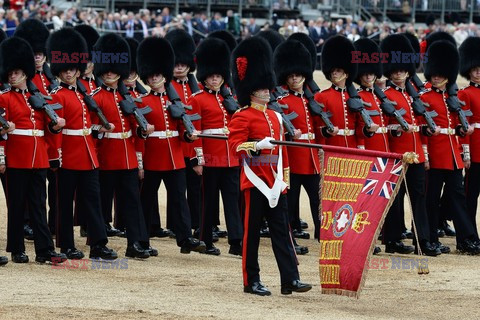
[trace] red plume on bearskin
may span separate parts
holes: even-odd
[[[238,76],[240,80],[244,80],[245,77],[248,64],[248,61],[246,57],[238,57],[236,60],[236,64]]]

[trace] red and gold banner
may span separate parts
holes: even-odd
[[[400,154],[371,151],[349,148],[324,146],[323,163],[323,172],[320,190],[322,200],[320,208],[321,218],[320,241],[321,246],[319,264],[322,293],[344,295],[358,297],[364,283],[367,270],[368,260],[372,253],[385,216],[394,199],[405,174],[406,166]]]

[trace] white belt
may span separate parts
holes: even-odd
[[[387,127],[379,127],[376,131],[375,133],[379,134],[382,133],[384,134],[388,132],[388,131]]]
[[[40,137],[44,136],[44,130],[34,129],[16,129],[11,132],[8,134],[27,136],[40,136]]]
[[[355,134],[355,130],[351,129],[339,129],[338,133],[337,134],[337,135],[344,136],[353,136]]]
[[[398,124],[391,124],[393,125],[388,125],[388,129],[393,130],[400,130],[401,126]],[[418,132],[420,131],[420,127],[416,125],[411,126],[413,127],[413,132]]]
[[[306,134],[301,134],[301,136],[296,140],[311,140],[315,139],[315,134],[313,133],[304,133]]]
[[[229,131],[227,127],[223,127],[225,128],[209,129],[202,130],[202,134],[229,134]]]
[[[155,138],[164,139],[174,137],[178,137],[179,135],[178,131],[172,131],[169,130],[165,131],[155,131],[147,137],[151,138]]]
[[[476,129],[480,129],[480,123],[472,123],[473,127]]]
[[[104,138],[113,139],[127,139],[131,137],[132,136],[132,132],[130,129],[128,132],[110,133],[106,133],[104,137]]]
[[[62,130],[62,134],[72,136],[87,136],[91,134],[92,133],[92,129],[90,128],[87,128],[83,129],[64,129]]]
[[[455,135],[455,129],[451,128],[441,128],[440,130],[440,134],[451,135]]]

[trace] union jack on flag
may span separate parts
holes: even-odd
[[[363,188],[361,193],[369,195],[378,195],[383,197],[387,199],[390,199],[396,186],[398,178],[403,170],[402,161],[398,159],[392,159],[377,157],[375,162],[373,164],[372,169],[366,180]],[[378,190],[377,186],[381,186]]]

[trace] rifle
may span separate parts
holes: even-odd
[[[187,77],[188,79],[188,83],[191,90],[192,94],[197,92],[200,91],[197,80],[194,75],[193,73],[188,73]]]
[[[44,63],[42,68],[43,72],[50,83],[50,84],[48,87],[49,92],[50,92],[58,88],[60,85],[56,77],[54,77],[48,64],[46,63]]]
[[[173,86],[170,81],[166,86],[167,95],[171,103],[168,107],[169,112],[174,119],[181,119],[186,129],[187,134],[191,135],[195,130],[195,128],[192,122],[193,121],[201,119],[200,115],[197,114],[189,115],[185,112],[185,109],[192,110],[192,107],[187,105],[183,104]]]
[[[138,80],[136,80],[135,89],[139,94],[144,95],[142,94],[146,94],[149,92],[145,89],[146,88],[142,86]]]
[[[220,88],[220,94],[224,99],[222,103],[225,108],[228,112],[232,114],[236,112],[240,107],[238,103],[234,98],[230,90],[224,85],[223,84]]]
[[[434,111],[427,111],[424,104],[421,100],[418,93],[413,86],[409,80],[407,79],[406,83],[405,84],[407,93],[411,96],[413,100],[412,105],[413,110],[416,114],[421,115],[424,117],[427,123],[428,128],[433,132],[434,132],[437,126],[436,125],[433,119],[433,117],[437,116],[438,114]]]
[[[347,86],[347,92],[349,95],[349,99],[347,100],[347,104],[349,108],[352,112],[360,112],[360,114],[362,118],[365,123],[365,125],[368,129],[372,127],[373,122],[370,116],[371,115],[378,115],[380,114],[376,111],[367,111],[364,106],[365,103],[361,99],[358,95],[358,93],[353,84],[352,83]]]
[[[7,130],[11,127],[10,126],[8,122],[3,116],[5,114],[5,110],[2,108],[0,108],[1,113],[0,118],[0,127],[5,130]]]
[[[456,83],[447,85],[447,92],[449,96],[446,101],[449,111],[457,113],[462,129],[466,132],[469,126],[466,116],[471,116],[474,114],[469,110],[463,110],[460,105],[465,105],[465,103],[460,101],[457,96],[458,87]]]
[[[230,77],[227,82],[228,87],[230,88],[233,95],[235,95],[235,91],[234,86],[232,80],[232,78]]]
[[[48,104],[45,100],[52,100],[52,96],[44,96],[35,85],[32,80],[27,80],[27,88],[31,95],[28,99],[28,101],[32,107],[37,110],[43,110],[47,115],[50,119],[54,127],[58,124],[58,114],[54,111],[63,108],[59,103],[52,104]]]
[[[82,94],[85,103],[86,104],[88,109],[96,113],[98,117],[104,128],[108,130],[112,129],[111,128],[109,121],[107,120],[102,111],[98,106],[96,102],[93,98],[93,97],[88,94],[85,87],[84,87],[82,83],[78,78],[76,83],[78,91]]]
[[[314,95],[310,90],[308,85],[304,87],[304,94],[306,99],[307,99],[309,107],[310,110],[313,115],[320,116],[323,122],[324,122],[328,132],[332,133],[334,130],[334,126],[332,122],[328,119],[332,116],[331,113],[323,111],[325,107],[321,104],[320,104],[314,99]]]
[[[413,83],[418,89],[419,93],[420,92],[425,90],[424,84],[419,78],[417,74],[415,73],[411,78],[411,79]]]
[[[311,90],[313,95],[317,94],[316,93],[321,91],[317,84],[316,83],[313,78],[309,80],[308,80],[306,84],[310,90]]]
[[[268,108],[279,113],[282,117],[282,121],[286,131],[293,138],[295,134],[295,128],[291,121],[299,116],[294,112],[289,114],[285,114],[283,110],[289,107],[285,105],[280,105],[277,100],[277,99],[286,94],[286,93],[281,86],[277,86],[273,92],[270,92],[270,101],[267,105],[267,109]]]
[[[118,103],[123,112],[129,115],[133,114],[139,126],[143,132],[146,132],[147,130],[148,123],[144,115],[149,113],[153,110],[148,106],[141,109],[137,107],[136,102],[141,102],[141,99],[134,99],[131,95],[122,80],[118,85],[118,90],[123,99],[123,100]]]
[[[403,109],[398,110],[394,108],[394,103],[396,106],[396,102],[392,101],[390,101],[382,90],[381,90],[375,83],[373,87],[374,91],[374,94],[379,98],[381,102],[380,106],[383,111],[389,116],[394,116],[398,123],[399,123],[403,130],[408,131],[409,127],[408,123],[406,121],[403,117],[403,115],[407,112]]]
[[[97,87],[101,87],[103,83],[103,82],[100,77],[95,77],[95,78],[94,80]]]

